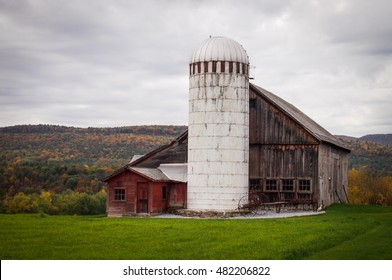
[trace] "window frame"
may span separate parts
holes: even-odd
[[[113,193],[114,197],[113,196],[114,201],[121,202],[126,201],[126,189],[122,188],[115,188]]]

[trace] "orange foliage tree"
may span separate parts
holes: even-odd
[[[392,176],[388,176],[382,175],[376,172],[368,170],[365,168],[360,169],[351,169],[348,174],[349,187],[348,187],[350,203],[356,204],[387,205],[392,205]]]

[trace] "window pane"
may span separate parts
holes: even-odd
[[[300,180],[299,181],[299,191],[311,191],[311,186],[310,182],[311,184],[310,180],[306,180],[302,179]]]
[[[250,190],[260,190],[261,188],[260,179],[250,179],[249,184]]]
[[[294,191],[294,184],[293,180],[284,179],[286,180],[282,180],[282,191]]]
[[[114,200],[119,201],[125,201],[125,189],[115,189],[114,192]]]
[[[277,180],[273,179],[267,179],[266,181],[265,190],[268,191],[277,191]]]

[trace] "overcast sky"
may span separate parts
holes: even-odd
[[[188,100],[188,62],[193,51],[209,36],[226,36],[239,42],[245,48],[254,67],[254,83],[280,96],[297,107],[332,133],[359,136],[372,133],[392,133],[392,2],[388,0],[362,0],[294,1],[287,0],[261,1],[233,0],[211,1],[95,0],[88,1],[56,0],[39,1],[0,0],[0,126],[23,124],[53,124],[83,127],[106,127],[151,124],[187,124]]]

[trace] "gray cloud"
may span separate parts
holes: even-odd
[[[246,49],[255,68],[255,82],[291,102],[333,133],[359,136],[369,133],[392,133],[392,80],[392,28],[389,22],[392,15],[392,6],[386,1],[347,0],[321,1],[290,0],[272,1],[169,1],[61,1],[14,1],[0,0],[0,126],[29,123],[49,123],[80,126],[113,126],[139,124],[186,124],[188,105],[188,62],[192,52],[208,36],[223,35],[239,41]]]

